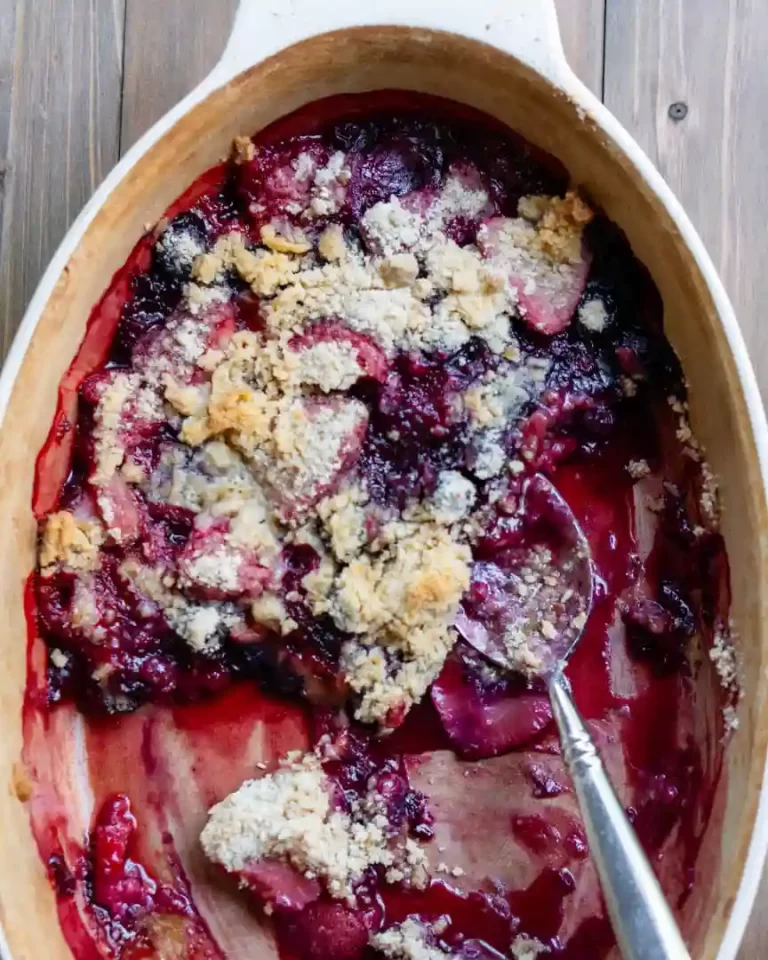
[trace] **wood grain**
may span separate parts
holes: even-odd
[[[607,12],[605,103],[640,141],[679,197],[698,228],[731,295],[766,397],[768,393],[768,328],[759,321],[768,292],[766,210],[768,206],[768,179],[765,175],[765,158],[768,151],[768,6],[764,0],[651,0],[639,3],[609,0]],[[671,120],[667,110],[675,102],[685,102],[689,112],[683,121]]]
[[[172,107],[204,77],[220,56],[230,32],[238,0],[140,0],[127,0],[125,35],[125,70],[121,134],[121,152],[125,152],[147,128]]]
[[[702,235],[731,296],[757,372],[764,399],[768,397],[768,327],[761,319],[768,296],[768,232],[765,227],[768,193],[765,160],[768,151],[768,6],[764,0],[649,0],[640,3],[608,0],[606,27],[605,102],[650,155],[681,200]],[[768,875],[766,871],[739,960],[760,960],[768,955]],[[685,102],[688,116],[678,122],[669,117],[670,104]]]
[[[603,87],[605,0],[556,0],[559,23],[566,56],[572,68],[580,78],[598,97],[602,97]]]
[[[1,219],[0,228],[0,355],[4,356],[26,305],[43,270],[69,224],[118,157],[119,118],[124,0],[2,0],[0,7],[0,169]]]

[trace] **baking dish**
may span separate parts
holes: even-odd
[[[502,11],[490,0],[455,8],[433,1],[382,0],[361,10],[346,0],[327,10],[307,0],[286,3],[242,0],[230,44],[211,75],[134,147],[96,193],[61,244],[32,301],[0,378],[0,467],[5,501],[0,528],[0,586],[7,618],[5,668],[0,683],[5,733],[0,760],[7,785],[2,802],[0,909],[8,958],[67,957],[69,952],[59,928],[54,898],[32,837],[20,787],[21,712],[27,666],[24,581],[34,563],[36,528],[30,507],[35,460],[55,411],[59,384],[82,339],[90,310],[141,234],[199,174],[226,153],[233,136],[258,129],[305,103],[331,94],[398,87],[454,98],[488,112],[563,161],[573,176],[625,231],[639,259],[648,266],[664,300],[667,333],[682,359],[690,385],[692,422],[722,483],[723,529],[732,561],[733,613],[743,661],[744,695],[739,711],[740,726],[729,747],[714,810],[696,868],[702,893],[687,904],[682,921],[694,957],[734,957],[760,877],[768,834],[768,791],[764,785],[768,722],[766,662],[768,658],[766,471],[768,433],[756,384],[733,312],[702,244],[676,200],[637,145],[570,71],[563,57],[552,0],[509,0]],[[87,783],[79,789],[87,807]]]

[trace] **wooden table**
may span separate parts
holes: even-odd
[[[150,124],[184,95],[215,61],[227,37],[237,0],[0,0],[0,356],[4,356],[40,275],[72,218],[118,158]],[[764,392],[768,395],[768,323],[761,323],[761,309],[768,301],[768,6],[765,0],[559,0],[563,40],[572,65],[639,141],[666,177],[696,223],[734,301]],[[760,960],[768,955],[768,872],[740,956],[742,960]]]

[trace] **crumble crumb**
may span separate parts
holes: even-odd
[[[630,460],[626,468],[626,469],[632,479],[641,479],[649,475],[651,471],[648,462],[644,459],[638,460]]]
[[[351,171],[346,165],[346,155],[341,151],[336,151],[330,158],[325,166],[319,168],[315,171],[310,195],[309,205],[303,215],[308,218],[327,216],[337,212],[343,204],[346,194],[346,187],[351,178]]]
[[[329,539],[332,551],[338,561],[349,562],[359,554],[368,540],[365,505],[368,500],[367,492],[360,485],[353,485],[333,496],[321,500],[317,506],[317,512],[324,532]]]
[[[448,954],[434,945],[434,933],[429,927],[413,917],[409,917],[400,924],[395,924],[370,938],[369,942],[371,946],[389,960],[446,960]]]
[[[340,341],[322,340],[298,351],[296,357],[295,379],[298,384],[317,386],[325,393],[348,390],[360,377],[362,372],[358,353],[351,343]]]
[[[452,524],[464,519],[469,513],[473,506],[477,496],[474,484],[460,473],[454,470],[440,472],[437,487],[431,501],[431,509],[435,518],[439,523]]]
[[[251,617],[257,625],[263,626],[273,631],[287,634],[294,627],[294,621],[289,617],[282,599],[275,593],[267,592],[253,602],[250,607]]]
[[[100,558],[99,550],[104,541],[104,532],[101,524],[96,521],[79,519],[67,511],[59,511],[48,516],[45,523],[39,555],[39,561],[44,575],[49,574],[58,563],[71,570],[88,571],[95,570],[99,566]]]
[[[594,298],[581,305],[578,310],[578,317],[583,326],[592,332],[598,333],[604,330],[608,322],[608,316],[604,301],[600,298]]]
[[[327,262],[339,261],[345,258],[348,252],[344,237],[343,228],[338,224],[330,224],[321,235],[318,242],[318,251],[321,257]]]
[[[410,253],[402,253],[392,255],[382,260],[377,268],[386,287],[409,287],[416,281],[419,271],[419,265],[415,256]]]
[[[312,248],[312,244],[301,230],[294,228],[290,230],[292,236],[279,235],[276,228],[272,223],[261,227],[260,234],[262,243],[271,250],[279,253],[296,255],[300,255],[309,252]]]
[[[724,737],[728,737],[739,728],[739,719],[737,713],[737,708],[734,704],[729,704],[724,707],[722,712],[724,724]]]
[[[551,950],[538,940],[523,934],[519,934],[515,939],[511,945],[511,954],[514,960],[537,960],[540,954],[549,953]]]
[[[390,201],[377,203],[368,209],[362,218],[361,226],[369,246],[380,256],[391,256],[416,247],[421,237],[422,221],[418,214],[405,208],[397,197],[392,197]]]
[[[64,669],[70,661],[70,655],[66,653],[59,648],[53,648],[50,652],[50,661],[57,669]]]
[[[507,455],[503,447],[498,441],[502,439],[502,431],[487,431],[482,435],[477,445],[475,459],[470,471],[479,479],[486,480],[499,476],[502,472],[507,461]]]
[[[236,165],[243,165],[249,163],[255,159],[256,153],[255,145],[250,137],[246,136],[236,136],[233,140],[232,158]]]
[[[13,764],[12,771],[12,785],[13,791],[20,802],[25,803],[29,801],[34,793],[34,786],[30,778],[24,765],[20,760]]]
[[[224,303],[231,299],[231,289],[221,286],[204,287],[190,281],[184,288],[184,297],[190,314],[195,318],[199,317],[216,304]],[[187,358],[202,363],[203,352],[202,345],[193,357]]]
[[[536,236],[532,240],[533,245],[555,262],[568,263],[576,263],[581,257],[581,245],[583,229],[594,218],[594,213],[575,191],[568,191],[564,198],[553,196],[530,196],[521,198],[517,209],[521,217],[536,225]]]
[[[714,665],[720,679],[722,687],[726,690],[734,691],[739,689],[739,674],[737,654],[731,638],[730,631],[727,626],[720,624],[715,633],[713,644],[709,652],[709,656]]]

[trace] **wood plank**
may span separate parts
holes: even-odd
[[[768,192],[764,158],[768,155],[768,71],[768,6],[764,0],[707,0],[705,12],[700,0],[648,0],[642,3],[608,0],[606,23],[605,102],[641,143],[682,201],[702,235],[731,296],[757,372],[764,398],[768,398],[768,325],[762,322],[763,305],[768,297],[768,232],[765,228]],[[766,871],[741,951],[739,960],[761,960],[768,955],[768,875]],[[669,107],[683,102],[689,110],[683,120],[670,119]]]
[[[602,97],[604,54],[604,34],[605,0],[556,0],[560,29],[566,56],[572,68],[580,78],[598,97]]]
[[[708,0],[704,17],[700,0],[648,0],[642,3],[607,0],[605,103],[639,140],[682,201],[702,235],[730,293],[761,382],[764,397],[768,396],[768,327],[759,321],[768,292],[768,273],[764,266],[768,253],[765,212],[768,207],[768,179],[765,175],[765,158],[768,153],[768,70],[768,6],[764,0]],[[670,104],[682,102],[689,108],[686,118],[675,122],[669,115]]]
[[[117,159],[119,138],[119,98],[122,54],[123,0],[14,0],[5,0],[0,6],[0,159],[2,203],[0,229],[0,358],[4,357],[28,301],[52,253],[80,208]]]
[[[228,38],[238,0],[159,0],[127,0],[121,151],[125,152],[142,133],[189,92],[210,70],[220,55]]]

